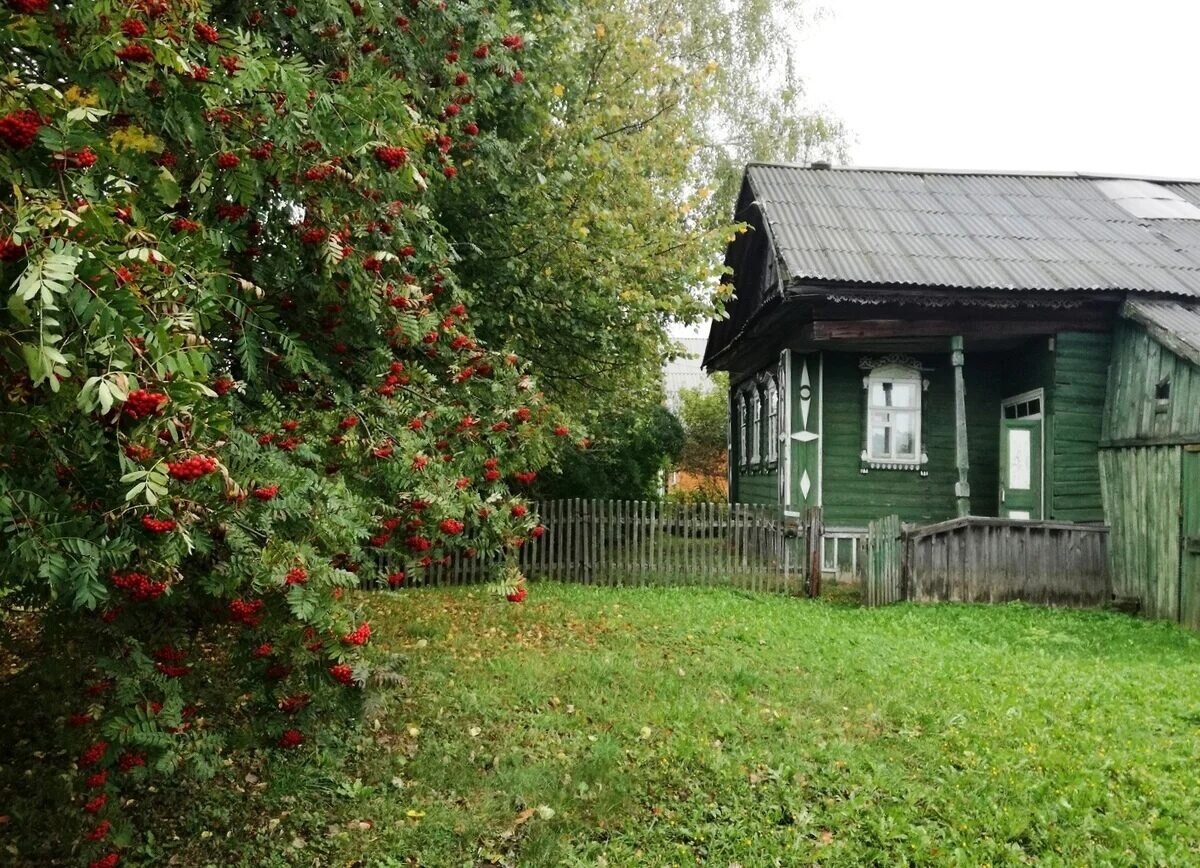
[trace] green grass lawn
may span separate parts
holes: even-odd
[[[182,864],[409,865],[887,865],[922,864],[1200,865],[1200,638],[1172,626],[1113,614],[1029,608],[903,605],[878,609],[716,589],[604,589],[538,584],[524,605],[509,605],[479,590],[423,591],[371,596],[378,645],[402,655],[404,680],[378,698],[367,726],[371,737],[314,746],[324,765],[310,773],[288,759],[263,768],[259,757],[233,762],[223,784],[165,802],[189,807],[160,831],[161,845]]]

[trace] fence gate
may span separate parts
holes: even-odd
[[[866,605],[877,606],[900,601],[903,597],[903,543],[900,518],[896,515],[892,515],[868,523],[866,585],[865,589]]]

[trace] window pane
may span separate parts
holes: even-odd
[[[875,412],[871,414],[871,421],[869,443],[869,451],[872,457],[886,457],[890,456],[891,440],[891,429],[889,425],[889,413]]]
[[[915,435],[915,418],[913,413],[893,413],[895,429],[895,457],[916,458]]]
[[[872,406],[888,406],[890,395],[891,383],[881,382],[874,382],[871,386],[871,394],[870,398]]]
[[[909,382],[897,382],[892,384],[892,406],[903,408],[916,408],[916,384]]]

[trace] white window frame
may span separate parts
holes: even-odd
[[[866,395],[864,459],[872,466],[881,466],[899,468],[919,468],[924,462],[922,433],[923,399],[924,383],[919,369],[898,365],[889,365],[873,369],[864,380]],[[895,455],[894,446],[892,454],[881,455],[873,451],[874,440],[873,415],[877,412],[885,413],[894,418],[898,414],[912,415],[913,419],[913,451],[911,455]],[[915,397],[915,406],[907,408],[876,406],[873,401],[875,386],[885,383],[904,383],[912,386]]]
[[[748,421],[746,395],[744,390],[737,395],[737,409],[739,432],[739,447],[738,451],[739,465],[743,467],[749,465],[748,440]]]
[[[767,380],[765,392],[765,398],[767,406],[766,417],[767,462],[773,464],[777,463],[779,455],[779,391],[774,377],[770,376]]]
[[[763,402],[760,390],[756,387],[750,387],[751,397],[752,413],[749,437],[751,444],[751,451],[750,458],[751,464],[756,465],[760,464],[762,459],[762,416]]]

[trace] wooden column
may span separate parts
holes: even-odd
[[[954,370],[955,410],[955,449],[958,478],[955,489],[958,516],[967,516],[970,512],[970,501],[968,444],[965,402],[965,389],[963,369],[964,361],[964,344],[962,335],[951,337],[952,362]]]

